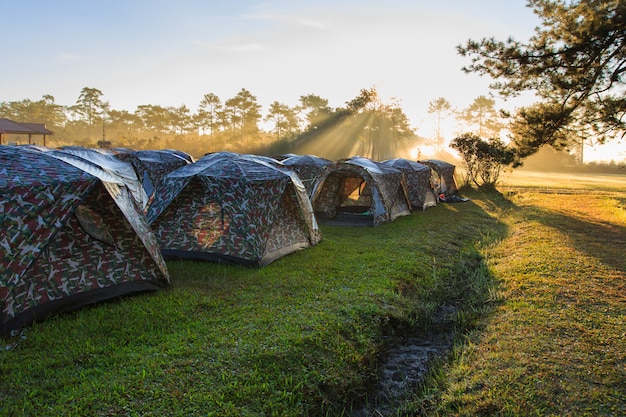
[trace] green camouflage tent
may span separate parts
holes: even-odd
[[[302,181],[310,196],[312,194],[314,187],[317,182],[321,177],[323,172],[326,167],[332,164],[330,160],[312,155],[295,155],[291,154],[280,162],[296,172]]]
[[[86,305],[124,295],[163,288],[169,285],[169,276],[154,235],[123,180],[103,171],[101,178],[78,168],[39,150],[10,146],[0,146],[0,334],[4,336],[52,313],[76,310]]]
[[[434,179],[440,177],[428,166],[411,160],[400,158],[396,158],[384,161],[382,163],[397,169],[403,172],[407,189],[407,193],[413,210],[424,210],[427,208],[437,206],[437,196],[433,188]]]
[[[407,215],[411,213],[411,204],[407,194],[405,181],[402,171],[367,158],[355,156],[351,158],[340,160],[327,167],[315,186],[311,199],[316,216],[320,222],[342,225],[358,225],[375,226],[395,220],[398,216]]]
[[[254,267],[261,267],[289,253],[315,245],[322,238],[305,187],[293,171],[281,167],[277,161],[264,157],[231,153],[212,153],[167,175],[156,190],[154,201],[148,206],[147,217],[156,235],[164,257],[202,260],[238,264]]]
[[[455,172],[456,166],[448,162],[435,159],[431,159],[418,161],[418,162],[431,167],[436,172],[439,177],[439,182],[435,186],[435,190],[440,198],[445,200],[448,197],[458,194],[458,188],[455,176]]]
[[[190,155],[184,152],[170,149],[154,150],[139,150],[120,148],[114,148],[111,152],[115,157],[122,161],[130,163],[143,187],[143,188],[149,199],[154,198],[155,189],[167,174],[194,161]]]

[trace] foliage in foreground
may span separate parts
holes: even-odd
[[[367,389],[375,377],[378,356],[385,340],[419,331],[430,331],[441,306],[453,306],[458,312],[445,323],[450,329],[468,330],[480,319],[488,280],[477,285],[469,271],[483,267],[478,247],[504,233],[502,225],[473,202],[455,205],[443,205],[404,217],[382,227],[323,227],[324,240],[315,247],[287,256],[260,270],[195,262],[168,262],[174,287],[167,291],[118,300],[47,320],[26,330],[25,337],[15,348],[0,353],[0,415],[15,416],[82,415],[187,416],[251,416],[266,415],[289,416],[341,415],[366,398]]]

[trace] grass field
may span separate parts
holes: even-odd
[[[428,380],[398,410],[397,415],[529,416],[626,415],[626,216],[625,179],[570,178],[561,180],[543,175],[505,179],[501,193],[468,192],[470,203],[441,205],[376,228],[323,226],[324,240],[317,246],[283,258],[260,270],[190,262],[168,262],[174,288],[166,291],[118,300],[54,318],[26,329],[23,337],[2,341],[9,349],[0,352],[0,416],[347,416],[367,398],[367,389],[375,379],[379,353],[391,339],[430,332],[441,326],[456,333],[456,345],[449,358],[433,367]],[[440,312],[451,305],[455,313],[442,320]],[[556,194],[547,190],[579,190]]]
[[[626,256],[626,199],[623,193],[613,193],[626,188],[622,178],[611,177],[598,186],[601,176],[572,178],[552,176],[548,178],[542,175],[514,179],[527,191],[516,190],[509,196],[511,207],[497,217],[509,227],[508,236],[485,252],[490,271],[500,280],[501,301],[479,331],[472,332],[455,353],[454,360],[434,372],[430,381],[414,402],[407,403],[406,414],[420,412],[427,415],[500,416],[626,416]],[[589,190],[593,193],[547,193],[544,188]],[[539,190],[533,189],[530,180],[538,182]]]
[[[579,192],[583,191],[602,192],[624,192],[626,185],[626,171],[623,175],[594,174],[574,175],[565,173],[547,172],[523,171],[516,170],[512,172],[503,174],[501,178],[500,189],[514,188],[527,189],[535,191],[568,190]]]

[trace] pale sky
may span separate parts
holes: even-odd
[[[456,45],[490,36],[502,41],[510,36],[526,42],[540,22],[523,0],[326,0],[103,0],[0,0],[4,61],[0,71],[0,102],[38,100],[49,93],[61,105],[75,104],[83,87],[98,88],[113,109],[135,112],[139,105],[186,106],[195,113],[205,93],[214,93],[223,101],[235,96],[243,87],[258,99],[263,117],[274,100],[295,107],[302,95],[313,94],[328,99],[331,107],[340,107],[357,96],[361,89],[376,88],[385,103],[395,98],[420,136],[433,137],[436,131],[435,117],[427,113],[428,104],[440,97],[447,99],[455,109],[464,109],[479,95],[489,95],[489,78],[463,73],[461,68],[470,62],[457,54]],[[529,102],[519,101],[504,102],[496,98],[496,107],[511,109]],[[626,154],[621,144],[617,149],[600,151],[618,160]],[[593,149],[588,149],[589,158],[593,157]]]
[[[327,99],[332,107],[340,107],[358,95],[361,89],[375,87],[384,101],[396,98],[420,136],[433,136],[432,118],[426,112],[429,102],[443,96],[456,108],[466,108],[477,96],[489,94],[489,79],[463,73],[460,68],[470,62],[458,56],[455,47],[467,40],[493,36],[504,41],[509,35],[524,41],[528,39],[539,21],[523,0],[317,0],[313,1],[279,0],[256,1],[246,0],[111,0],[107,1],[63,0],[1,0],[4,63],[0,71],[0,101],[39,100],[45,94],[53,95],[57,104],[73,105],[84,87],[97,88],[113,109],[133,112],[142,104],[179,107],[184,104],[195,112],[204,94],[213,92],[224,102],[244,88],[256,97],[264,116],[273,100],[295,107],[300,96],[314,94]],[[515,104],[498,102],[497,107],[511,107]]]

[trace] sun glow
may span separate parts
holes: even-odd
[[[619,141],[612,141],[614,142],[609,142],[603,145],[590,146],[586,146],[583,151],[583,161],[586,163],[592,162],[605,163],[609,163],[613,162],[618,163],[626,161],[626,143]]]

